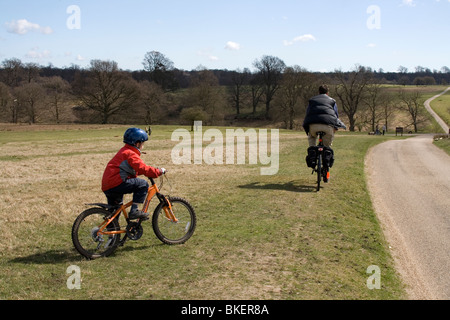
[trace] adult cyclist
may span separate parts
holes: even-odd
[[[307,160],[308,166],[313,167],[314,163],[309,159],[315,159],[314,146],[316,146],[317,136],[317,132],[325,132],[325,136],[323,136],[323,144],[330,149],[333,141],[335,132],[340,128],[347,129],[343,122],[339,119],[339,115],[336,100],[329,96],[329,90],[328,86],[324,84],[319,87],[319,95],[313,97],[309,100],[309,104],[307,108],[306,116],[303,123],[303,127],[308,137],[309,146]]]

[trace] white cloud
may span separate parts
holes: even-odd
[[[240,50],[240,44],[232,41],[228,41],[226,44],[225,49],[231,50],[235,51]]]
[[[366,46],[370,48],[375,48],[376,46],[376,44],[372,43],[370,43]]]
[[[208,51],[199,51],[196,53],[200,56],[208,57],[206,58],[210,61],[216,61],[221,60],[216,56],[215,56]]]
[[[402,0],[402,5],[406,6],[410,6],[412,7],[416,6],[416,4],[414,0]]]
[[[34,47],[36,48],[33,48],[24,56],[27,57],[27,58],[39,60],[51,57],[51,53],[49,50],[45,50],[41,52],[40,52],[38,47]]]
[[[49,27],[42,27],[38,24],[30,22],[25,19],[21,19],[19,20],[14,20],[11,22],[7,22],[6,24],[7,30],[9,33],[13,33],[23,35],[31,31],[35,31],[39,32],[43,34],[49,34],[53,33],[53,30]]]
[[[76,58],[77,61],[83,61],[84,59],[79,53]]]
[[[286,46],[290,46],[297,42],[301,42],[316,41],[316,39],[313,35],[309,34],[307,34],[300,36],[296,37],[290,41],[284,40],[283,43]]]

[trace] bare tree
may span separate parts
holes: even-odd
[[[162,87],[166,91],[171,90],[176,87],[176,83],[173,72],[174,67],[174,63],[168,58],[163,54],[157,51],[146,52],[143,62],[144,70],[149,71],[149,80],[153,81]]]
[[[254,116],[256,113],[256,109],[259,104],[261,101],[264,90],[262,83],[262,81],[258,78],[260,78],[260,74],[258,73],[256,74],[252,74],[251,76],[250,85],[252,104],[252,111]]]
[[[100,114],[102,124],[108,123],[110,117],[129,107],[138,100],[138,92],[136,82],[132,79],[130,74],[119,70],[116,62],[112,61],[92,60],[90,63],[89,75],[82,82],[81,87],[78,87],[76,91],[83,105],[95,111]]]
[[[2,70],[3,68],[2,77],[2,81],[7,85],[10,87],[17,87],[22,80],[23,76],[23,64],[20,59],[13,58],[11,59],[7,59],[2,62]]]
[[[284,62],[280,58],[272,56],[263,56],[260,60],[256,60],[254,63],[254,67],[260,72],[262,82],[264,86],[264,90],[266,110],[266,118],[270,118],[269,111],[270,113],[270,104],[273,99],[276,92],[279,88],[282,77],[282,74],[286,66]]]
[[[25,63],[27,64],[23,65],[23,72],[25,77],[25,81],[29,83],[33,81],[34,80],[36,81],[39,77],[39,73],[40,69],[41,69],[39,65],[35,63]]]
[[[285,68],[277,100],[280,110],[279,114],[284,122],[286,129],[294,129],[294,121],[296,116],[304,103],[304,97],[311,94],[310,87],[310,77],[308,77],[308,72],[304,69],[298,66]]]
[[[370,124],[372,131],[375,131],[377,125],[381,117],[381,107],[386,97],[383,95],[382,88],[381,84],[377,83],[372,83],[367,86],[367,94],[363,98],[363,104],[367,107],[369,118],[368,120]]]
[[[7,117],[7,113],[8,114],[11,107],[15,104],[14,99],[10,91],[10,89],[7,85],[2,82],[0,82],[0,115],[3,116]],[[14,121],[14,112],[13,114],[13,123]],[[11,109],[12,112],[15,109]]]
[[[244,71],[239,70],[233,71],[231,76],[232,84],[231,86],[228,86],[228,91],[235,108],[237,116],[240,114],[241,104],[245,91],[246,86],[250,77],[250,72],[248,69],[244,69]]]
[[[43,87],[38,83],[32,80],[32,82],[24,84],[16,88],[17,100],[18,105],[23,107],[26,114],[27,118],[29,124],[33,124],[37,122],[40,112],[42,108],[45,97],[45,93]]]
[[[58,76],[53,76],[55,77],[48,78],[44,80],[43,86],[46,90],[46,93],[49,105],[52,107],[52,112],[56,123],[60,124],[61,118],[61,109],[63,105],[67,100],[69,95],[70,84]]]
[[[335,76],[338,83],[336,87],[336,94],[340,101],[342,108],[349,120],[349,131],[355,131],[356,118],[355,116],[366,92],[366,88],[371,82],[373,75],[370,69],[360,66],[356,66],[355,70],[346,74],[340,70],[335,70]]]
[[[386,127],[386,130],[388,130],[391,116],[395,113],[396,108],[395,107],[395,99],[386,94],[385,97],[387,98],[383,101],[382,108],[382,112],[384,123]]]
[[[166,97],[162,87],[153,82],[145,81],[139,83],[140,97],[140,104],[142,109],[144,113],[143,117],[146,124],[148,125],[152,124],[157,121],[163,112],[163,108],[166,103]]]
[[[401,102],[400,109],[405,110],[409,113],[412,121],[411,124],[414,128],[414,132],[417,133],[419,124],[425,122],[427,118],[425,117],[424,106],[424,100],[421,93],[417,90],[410,92],[403,90],[399,90],[399,98]]]
[[[198,107],[209,115],[209,119],[213,122],[219,119],[220,115],[218,111],[219,111],[220,105],[222,98],[219,86],[218,78],[214,74],[212,71],[205,69],[199,69],[195,75],[192,79],[187,102],[190,107]]]

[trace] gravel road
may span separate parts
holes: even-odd
[[[369,188],[374,206],[390,246],[399,271],[406,283],[410,299],[450,299],[450,156],[432,144],[433,135],[422,135],[404,140],[396,140],[385,142],[371,149],[366,158],[366,166]]]

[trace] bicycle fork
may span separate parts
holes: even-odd
[[[175,216],[172,206],[168,198],[161,194],[157,194],[158,199],[163,203],[163,209],[167,219],[172,222],[177,223],[178,221],[178,220]]]
[[[170,207],[165,207],[163,208],[167,219],[172,222],[177,223],[178,221],[178,220],[175,216],[171,207],[169,208]]]

